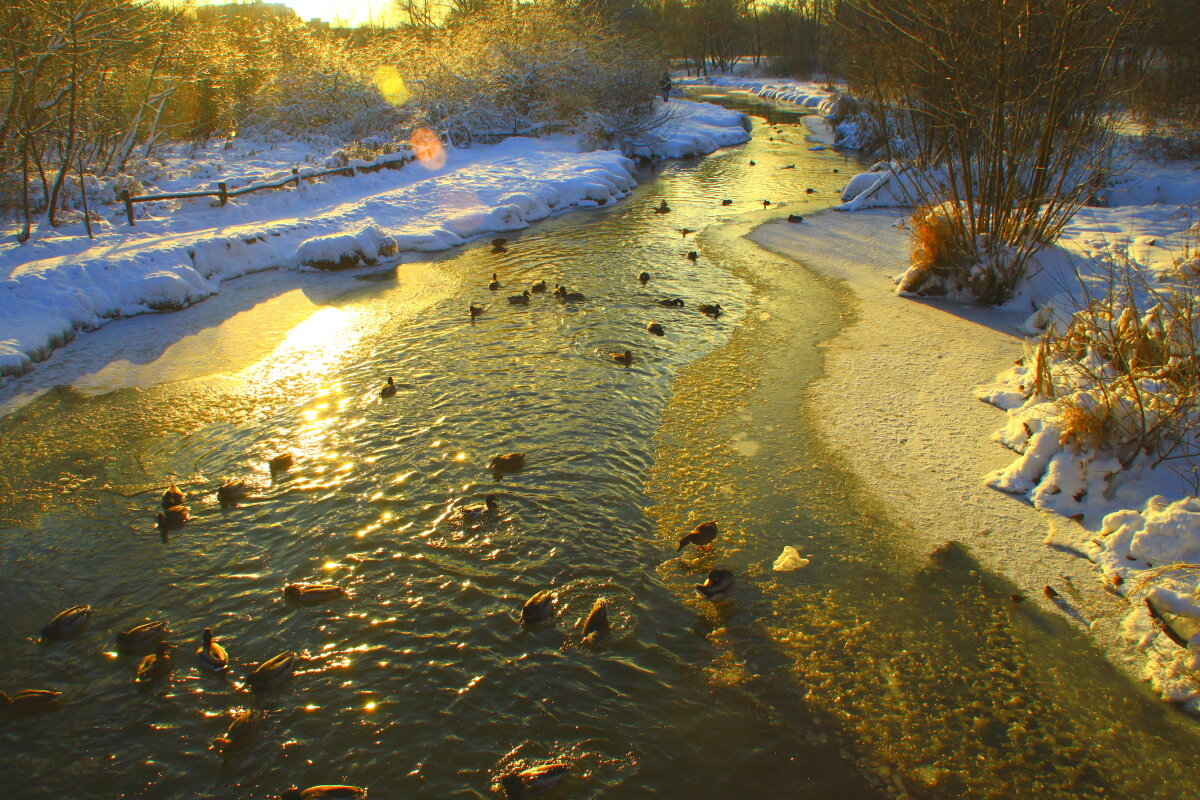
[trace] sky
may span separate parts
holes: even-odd
[[[269,0],[273,2],[282,2],[294,9],[300,18],[307,21],[316,17],[331,23],[336,22],[351,25],[362,24],[372,19],[381,20],[391,9],[391,0]],[[229,0],[197,0],[196,5],[224,5]]]

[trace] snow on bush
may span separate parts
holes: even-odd
[[[342,233],[311,238],[300,244],[295,258],[298,265],[329,270],[346,269],[364,265],[374,265],[382,258],[394,255],[397,251],[397,240],[371,225],[355,233]]]

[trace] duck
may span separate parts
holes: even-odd
[[[498,279],[497,273],[493,272],[490,281],[488,285],[488,289],[494,291],[501,289],[501,284]]]
[[[717,600],[727,595],[732,591],[734,584],[733,573],[729,570],[717,568],[710,571],[704,583],[694,585],[695,590],[701,598],[709,600]]]
[[[560,296],[560,300],[567,302],[580,302],[586,299],[582,293],[573,291],[564,291]]]
[[[163,509],[167,509],[175,506],[179,506],[184,504],[186,498],[184,494],[173,482],[164,493],[161,500]]]
[[[817,193],[816,192],[816,190],[810,187],[806,188],[805,193],[809,195]]]
[[[687,252],[686,257],[689,260],[695,262],[698,260],[698,252],[693,250]]]
[[[694,232],[694,229],[689,229],[685,227],[685,228],[680,229],[680,232],[683,237],[685,237]]]
[[[631,351],[626,350],[623,352],[614,352],[609,354],[613,361],[625,365],[631,365],[633,358]]]
[[[793,214],[789,214],[786,220],[790,223],[800,223],[804,221],[804,217],[801,215]]]
[[[666,307],[684,307],[684,301],[679,298],[667,298],[665,299],[661,299],[657,301],[659,305]]]
[[[160,530],[165,531],[179,528],[186,524],[190,519],[188,506],[178,505],[167,508],[163,511],[156,514],[156,518],[157,524]]]
[[[501,777],[501,784],[505,792],[507,800],[519,800],[528,796],[542,793],[559,784],[571,772],[568,763],[556,762],[535,766],[518,772],[510,773]]]
[[[247,486],[245,480],[241,480],[236,482],[230,481],[226,481],[219,486],[217,492],[217,498],[220,505],[230,505],[244,498],[247,494]]]
[[[390,397],[395,395],[397,391],[397,386],[395,385],[393,377],[389,376],[387,379],[386,384],[381,388],[380,393],[381,397]]]
[[[502,254],[507,252],[506,244],[509,242],[506,238],[498,238],[491,240],[492,247],[491,254]]]
[[[521,623],[529,625],[544,621],[552,617],[554,613],[554,596],[550,590],[542,589],[531,596],[523,605],[521,613]]]
[[[264,717],[264,713],[260,709],[249,708],[236,711],[226,731],[222,735],[215,738],[212,743],[214,748],[223,753],[242,749],[254,742],[261,728]]]
[[[841,172],[840,171],[838,168],[833,168],[831,172],[837,174]]]
[[[498,510],[498,501],[495,495],[489,493],[485,498],[483,504],[478,504],[465,506],[458,509],[459,516],[465,521],[471,521],[475,522],[482,521],[493,514]]]
[[[755,162],[754,160],[750,160],[749,162],[749,166],[755,166]]]
[[[547,291],[547,285],[544,279],[531,284],[530,291],[534,293],[543,293]]]
[[[596,602],[583,623],[583,642],[593,644],[601,637],[609,633],[611,628],[607,613],[608,603],[607,598],[601,598]]]
[[[157,645],[156,652],[145,657],[140,663],[136,670],[135,683],[145,686],[167,677],[172,669],[172,659],[169,652],[172,646],[166,642],[160,641]]]
[[[647,331],[656,336],[665,336],[665,331],[662,325],[656,322],[650,322],[647,327]]]
[[[791,169],[795,169],[795,165],[794,164],[790,164],[782,167],[779,169],[784,170]]]
[[[272,473],[288,471],[294,464],[294,456],[289,452],[284,452],[268,460],[268,467]]]
[[[247,681],[251,689],[256,692],[261,692],[277,688],[285,683],[292,674],[294,670],[297,657],[295,651],[285,651],[262,663],[247,675]]]
[[[510,304],[519,305],[528,305],[530,298],[530,292],[526,290],[519,295],[509,296],[507,299]]]
[[[343,587],[334,584],[312,583],[290,583],[283,588],[284,597],[288,600],[304,605],[316,604],[340,597],[348,596],[347,590]]]
[[[516,452],[494,456],[489,463],[489,468],[496,472],[503,472],[516,471],[524,468],[525,464],[525,454]]]
[[[711,542],[717,537],[718,529],[716,520],[711,520],[699,524],[689,533],[680,539],[677,551],[681,551],[689,544],[695,544],[699,550],[711,550]]]
[[[0,691],[0,710],[9,715],[32,714],[54,709],[60,704],[62,693],[54,690],[30,689],[17,691],[12,697]]]
[[[767,200],[763,200],[762,203],[764,209],[770,206],[771,205],[771,201]]]
[[[281,800],[362,800],[367,797],[367,789],[359,787],[346,785],[320,785],[301,790],[294,786],[285,791],[281,796]]]
[[[87,625],[93,612],[90,605],[77,605],[69,608],[59,613],[46,625],[42,629],[41,634],[43,639],[52,640],[72,636],[82,631]]]
[[[669,213],[671,210],[667,203],[665,199],[660,202],[660,205],[654,209],[656,213],[662,214]]]
[[[214,639],[212,628],[205,628],[202,633],[202,644],[196,651],[197,658],[202,668],[215,673],[223,673],[229,669],[229,657],[225,648]]]
[[[473,303],[469,305],[468,311],[472,322],[485,311],[485,307]]]
[[[724,199],[720,202],[722,206],[728,206],[732,205],[733,201],[730,199]]]
[[[643,284],[648,283],[651,277],[649,273],[643,270],[638,276],[638,280]]]
[[[117,634],[117,648],[126,653],[135,653],[142,652],[159,643],[168,631],[166,621],[159,620],[144,623]]]
[[[719,317],[722,312],[720,304],[702,304],[698,306],[698,310],[705,314],[714,318]]]

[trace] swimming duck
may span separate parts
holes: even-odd
[[[650,273],[644,271],[639,274],[638,279],[642,284],[647,283],[650,279]]]
[[[495,513],[498,508],[498,502],[496,496],[492,494],[488,494],[485,498],[484,503],[466,506],[459,509],[458,512],[461,518],[466,521],[481,521]]]
[[[489,464],[489,468],[495,472],[516,471],[522,469],[525,465],[525,454],[516,452],[494,456]]]
[[[623,352],[619,352],[609,353],[610,357],[617,363],[625,365],[631,365],[633,358],[631,351],[627,350]]]
[[[721,203],[722,206],[727,206],[732,205],[733,200],[729,199],[723,199]]]
[[[367,790],[359,787],[344,785],[320,785],[301,790],[296,787],[291,787],[282,794],[281,800],[362,800],[367,797]]]
[[[526,290],[519,295],[510,296],[507,298],[509,303],[512,304],[525,305],[529,303],[530,297],[530,292]]]
[[[794,164],[790,164],[782,167],[780,169],[784,170],[791,169],[795,169],[795,165]]]
[[[559,297],[562,301],[569,302],[580,302],[586,299],[582,293],[573,291],[567,291],[564,289],[563,293]]]
[[[685,228],[680,229],[681,235],[684,237],[695,231],[693,229],[689,229],[685,227]]]
[[[786,220],[790,223],[798,223],[803,222],[804,218],[803,216],[794,214],[789,214]]]
[[[155,653],[145,657],[137,667],[135,681],[139,685],[148,685],[168,676],[172,668],[172,660],[169,651],[172,646],[168,643],[160,641],[157,646]]]
[[[696,584],[694,587],[698,595],[703,599],[716,600],[728,595],[734,585],[733,573],[725,569],[712,569],[703,584]]]
[[[176,506],[183,505],[186,499],[184,494],[173,482],[164,493],[162,497],[162,508],[167,509]]]
[[[189,520],[189,510],[187,506],[178,505],[167,508],[164,511],[157,513],[156,518],[157,524],[161,531],[165,531],[179,528],[186,524]]]
[[[468,309],[472,322],[485,311],[485,307],[483,306],[471,303]]]
[[[715,318],[720,316],[722,312],[721,306],[718,304],[702,304],[698,306],[698,310],[707,315]]]
[[[521,623],[526,624],[535,624],[546,620],[552,617],[554,613],[554,596],[550,590],[540,590],[530,597],[523,606],[521,614]]]
[[[196,655],[201,667],[211,672],[222,673],[229,669],[229,659],[227,651],[222,645],[215,641],[211,628],[204,628],[202,635],[202,645],[196,650]]]
[[[127,653],[136,653],[144,651],[159,643],[167,632],[167,622],[159,620],[145,623],[136,626],[127,631],[119,632],[117,636],[117,645],[120,650]]]
[[[501,784],[508,800],[519,800],[528,796],[542,793],[557,785],[569,774],[570,768],[567,763],[551,763],[535,766],[518,772],[505,775],[501,777]]]
[[[836,174],[840,172],[841,171],[837,168],[833,168],[832,171],[832,172]]]
[[[763,200],[762,203],[764,209],[770,206],[771,205],[771,201],[767,200]]]
[[[217,498],[219,503],[223,505],[227,505],[235,503],[245,497],[247,493],[247,488],[245,480],[235,482],[231,481],[226,481],[219,486],[217,492]]]
[[[660,205],[654,209],[656,213],[662,214],[669,213],[671,210],[664,198],[660,203]]]
[[[505,246],[508,241],[506,238],[499,238],[491,240],[492,247],[491,254],[502,254],[507,252],[507,248]]]
[[[385,385],[381,388],[380,393],[381,397],[390,397],[396,395],[397,389],[393,377],[389,376]]]
[[[810,187],[806,188],[805,193],[810,195],[816,193],[816,190]]]
[[[294,456],[289,452],[284,452],[270,459],[268,463],[269,468],[272,473],[281,472],[288,470],[294,465]]]
[[[284,684],[293,673],[297,657],[295,652],[288,651],[279,654],[261,664],[247,675],[247,682],[252,690],[258,692],[274,689]]]
[[[611,630],[607,612],[608,602],[606,598],[597,600],[585,621],[583,627],[583,642],[593,644],[602,636],[607,634]]]
[[[661,324],[656,322],[652,322],[648,324],[647,329],[651,334],[659,336],[665,336],[665,331]]]
[[[750,166],[755,166],[755,162],[754,160],[750,160],[749,163]]]
[[[63,693],[51,690],[25,689],[17,692],[11,697],[0,691],[0,710],[9,715],[32,714],[50,710],[58,706]]]
[[[497,273],[493,272],[490,281],[488,285],[488,289],[494,291],[500,289],[501,285],[498,279]]]
[[[666,299],[661,299],[657,301],[659,305],[666,307],[684,307],[684,301],[679,298],[668,298]]]
[[[543,293],[547,291],[547,285],[544,279],[531,284],[530,291],[534,293]]]
[[[235,713],[226,731],[220,736],[215,738],[212,743],[218,751],[227,752],[243,749],[255,740],[261,728],[264,717],[263,711],[257,709],[250,708],[241,710]]]
[[[698,260],[698,252],[693,250],[692,251],[688,251],[686,255],[687,259],[694,262]]]
[[[286,599],[304,605],[309,605],[324,602],[335,598],[347,596],[347,590],[343,587],[333,584],[311,583],[294,583],[285,585],[283,592]]]
[[[698,549],[711,549],[711,543],[716,537],[718,533],[718,528],[715,520],[711,520],[697,525],[692,532],[687,534],[681,538],[679,542],[678,551],[682,551],[688,544],[696,544]]]
[[[44,639],[52,640],[72,636],[83,630],[87,625],[93,612],[90,605],[79,605],[66,609],[58,614],[46,625],[42,629],[41,634]]]

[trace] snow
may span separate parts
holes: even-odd
[[[98,194],[92,207],[106,216],[94,222],[95,240],[87,239],[82,221],[57,228],[39,227],[30,242],[20,245],[12,234],[0,240],[0,377],[20,374],[83,331],[94,329],[112,319],[187,306],[216,294],[224,280],[275,268],[326,269],[372,265],[383,259],[447,249],[496,232],[517,230],[557,213],[609,204],[627,196],[634,187],[635,162],[613,150],[582,151],[577,137],[509,138],[497,144],[429,151],[421,161],[349,177],[335,176],[234,198],[221,207],[215,197],[138,203],[136,225],[130,228],[115,198],[123,187],[146,193],[210,190],[218,179],[232,189],[266,180],[291,177],[294,166],[302,176],[324,166],[367,165],[413,158],[406,146],[370,161],[270,133],[258,139],[238,139],[201,149],[179,148],[131,165],[129,173],[91,187]],[[649,139],[642,154],[666,158],[706,152],[747,140],[746,116],[710,104],[671,100],[666,125]]]
[[[825,84],[813,81],[773,78],[756,78],[733,75],[678,76],[672,80],[676,86],[687,86],[710,87],[747,92],[772,101],[800,106],[807,109],[813,109],[824,115],[828,110],[828,105],[836,96],[834,91]]]

